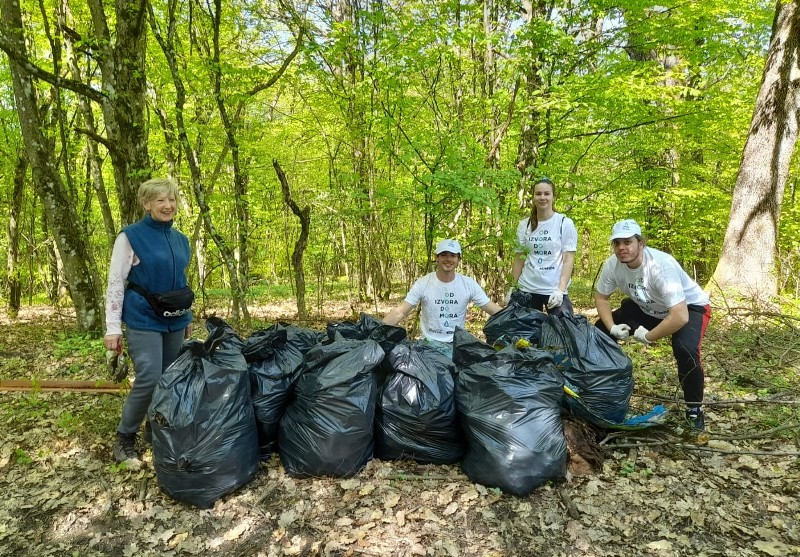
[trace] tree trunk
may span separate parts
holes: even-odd
[[[122,226],[139,220],[142,213],[137,197],[139,185],[151,177],[148,149],[148,125],[146,117],[146,8],[147,2],[140,0],[115,0],[115,27],[113,35],[108,28],[103,0],[88,0],[94,28],[97,35],[98,61],[102,76],[102,87],[106,95],[103,99],[102,105],[110,158],[112,162],[120,207]]]
[[[179,68],[175,46],[175,35],[177,22],[173,4],[168,12],[169,18],[167,23],[166,34],[162,34],[156,25],[155,16],[150,8],[150,21],[155,36],[167,61],[175,89],[174,117],[176,122],[178,139],[189,167],[195,200],[206,232],[216,246],[229,278],[232,295],[232,303],[233,321],[239,322],[241,315],[241,307],[245,302],[240,284],[234,251],[214,224],[206,197],[207,192],[205,187],[197,152],[189,140],[184,115],[186,100],[186,91]]]
[[[102,159],[95,137],[99,137],[93,111],[88,98],[78,94],[77,100],[85,127],[89,134],[86,143],[86,158],[89,169],[89,179],[98,201],[103,218],[104,226],[109,245],[113,245],[116,236],[119,231],[116,227],[107,194],[105,181],[102,171]],[[82,72],[71,35],[64,34],[64,45],[66,53],[67,64],[74,79],[82,81]],[[68,4],[64,0],[57,13],[60,28],[67,28],[72,19]]]
[[[307,205],[301,209],[294,200],[291,195],[288,181],[278,161],[273,159],[273,166],[280,182],[283,199],[285,203],[299,219],[301,227],[300,234],[296,242],[292,255],[292,261],[296,290],[298,314],[298,320],[302,323],[307,322],[307,312],[305,298],[306,291],[303,255],[308,243],[310,228],[310,209]]]
[[[45,138],[40,127],[41,120],[35,84],[30,74],[13,60],[9,59],[18,114],[27,157],[31,169],[34,187],[43,204],[43,210],[64,267],[64,274],[76,312],[78,329],[83,332],[101,333],[104,322],[100,291],[98,287],[99,281],[91,252],[88,248],[83,229],[75,224],[79,222],[75,208],[65,190],[56,166],[52,143]],[[28,58],[22,32],[23,27],[19,3],[12,0],[2,0],[2,17],[9,23],[10,35],[6,38],[15,45],[15,49]]]
[[[730,217],[723,244],[721,256],[711,280],[711,286],[735,294],[765,298],[777,293],[776,253],[778,227],[782,201],[789,170],[789,165],[797,139],[800,108],[800,0],[789,2],[777,0],[772,33],[761,84],[743,153],[733,195]]]
[[[236,233],[235,247],[238,255],[236,268],[238,291],[232,293],[236,306],[241,310],[244,324],[249,325],[250,317],[246,300],[249,282],[249,254],[248,239],[250,232],[250,214],[247,199],[248,175],[240,163],[240,150],[234,122],[232,122],[225,101],[222,84],[222,66],[220,62],[220,39],[222,11],[222,0],[214,0],[212,9],[209,4],[209,15],[212,23],[213,35],[211,61],[212,86],[217,107],[226,136],[233,170],[235,221],[234,226]]]
[[[20,153],[15,167],[13,188],[7,228],[8,234],[7,274],[8,280],[8,300],[7,315],[11,318],[17,318],[21,304],[21,298],[22,286],[20,278],[21,272],[19,260],[19,247],[21,232],[22,211],[24,196],[24,185],[28,167],[28,162],[24,155]]]
[[[518,194],[519,207],[528,207],[528,188],[532,187],[540,160],[539,143],[542,129],[541,112],[534,99],[540,94],[544,84],[540,72],[542,65],[536,46],[531,43],[529,57],[523,72],[528,105],[527,113],[523,115],[518,153],[517,168],[521,174],[520,186]],[[547,8],[542,0],[524,0],[522,4],[526,25],[532,25],[537,20],[544,19],[547,14]]]

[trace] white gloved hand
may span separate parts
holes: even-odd
[[[559,290],[555,290],[550,296],[547,303],[547,308],[552,309],[562,305],[564,293]]]
[[[506,306],[510,303],[511,297],[516,288],[512,287],[510,287],[504,299],[504,303]]]
[[[619,340],[623,340],[627,339],[630,335],[630,329],[629,325],[625,324],[616,324],[611,327],[610,331],[610,335]]]
[[[651,341],[647,339],[646,334],[650,331],[642,326],[639,326],[634,333],[634,337],[638,340],[644,344],[651,344]]]

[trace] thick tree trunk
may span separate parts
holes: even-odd
[[[712,277],[711,286],[729,292],[761,299],[777,293],[776,255],[777,235],[783,195],[789,171],[790,160],[797,140],[800,111],[800,0],[789,2],[777,0],[775,17],[761,85],[757,99],[734,190],[731,210],[720,259]]]
[[[147,137],[149,127],[146,120],[146,8],[147,2],[140,0],[116,0],[114,4],[115,12],[115,27],[112,35],[108,25],[103,0],[89,0],[88,5],[91,12],[94,29],[97,36],[96,47],[99,53],[98,60],[102,76],[102,87],[106,95],[103,99],[102,106],[109,152],[112,163],[123,225],[137,221],[142,214],[137,195],[139,185],[151,177]]]
[[[63,264],[64,274],[76,312],[78,329],[84,332],[100,333],[104,322],[100,291],[98,287],[99,281],[91,252],[88,248],[82,228],[75,224],[79,222],[76,210],[64,187],[55,164],[56,158],[50,141],[46,140],[40,127],[41,121],[35,84],[30,74],[14,61],[9,59],[17,109],[28,161],[30,165],[35,189],[43,204],[44,213]],[[2,15],[12,31],[8,39],[15,44],[17,51],[27,57],[22,31],[23,27],[19,3],[12,0],[2,0]]]

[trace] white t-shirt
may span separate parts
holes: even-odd
[[[671,255],[649,247],[644,247],[642,263],[637,269],[631,269],[612,255],[605,262],[596,289],[601,295],[611,295],[617,288],[627,295],[647,314],[662,319],[666,317],[671,307],[685,301],[687,305],[706,305],[710,303],[708,295],[702,289],[683,269]]]
[[[464,327],[467,309],[470,302],[474,302],[477,306],[482,307],[491,301],[479,284],[473,279],[457,273],[451,282],[441,282],[433,271],[417,280],[412,286],[405,299],[408,304],[415,306],[422,303],[420,317],[422,333],[425,338],[448,343],[453,342],[453,336],[456,326]]]
[[[544,221],[539,222],[537,227],[533,232],[529,228],[529,217],[519,223],[516,234],[517,238],[516,252],[520,254],[527,253],[523,269],[518,281],[518,286],[522,291],[540,294],[550,294],[558,288],[563,266],[563,253],[577,251],[577,231],[573,221],[569,218],[559,213],[555,213],[552,217]]]

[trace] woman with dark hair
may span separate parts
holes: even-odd
[[[512,274],[516,287],[510,297],[510,302],[542,311],[546,308],[548,313],[556,315],[574,312],[567,291],[570,283],[577,246],[577,230],[572,220],[554,209],[555,188],[553,182],[547,178],[541,178],[535,183],[533,191],[533,203],[530,216],[519,223],[516,235],[515,258],[512,267]]]
[[[150,305],[147,296],[181,289],[187,286],[186,270],[190,261],[190,250],[188,238],[172,226],[177,207],[178,186],[171,179],[159,178],[146,181],[138,189],[138,199],[146,214],[141,220],[124,228],[115,241],[111,258],[106,299],[106,332],[104,343],[107,350],[122,353],[122,322],[126,327],[125,336],[135,372],[135,380],[123,406],[113,451],[114,459],[119,462],[139,459],[136,447],[136,438],[152,398],[154,390],[164,370],[176,359],[183,342],[191,333],[192,314],[189,307],[161,315]]]

